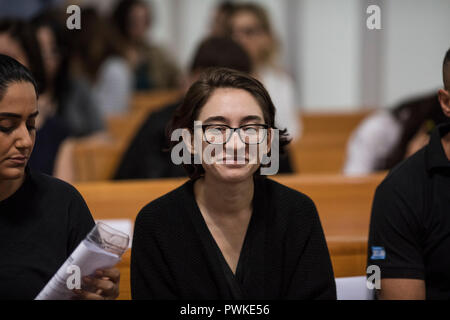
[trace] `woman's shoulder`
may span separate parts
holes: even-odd
[[[270,213],[277,222],[274,226],[276,225],[294,236],[298,233],[298,230],[311,230],[320,220],[315,204],[309,196],[271,179],[266,178],[263,183],[265,184],[265,195],[269,200],[268,205],[271,209],[266,213]],[[310,233],[305,231],[305,235]]]
[[[35,190],[37,190],[39,194],[39,197],[53,197],[58,200],[63,199],[73,199],[80,200],[82,199],[81,195],[75,187],[68,183],[64,181],[49,175],[36,171],[32,170],[28,170],[29,179]]]
[[[289,210],[300,211],[304,211],[304,209],[310,209],[315,211],[315,205],[312,199],[307,195],[299,191],[293,189],[289,187],[271,179],[267,178],[262,180],[266,187],[266,193],[270,195],[271,199],[277,207],[277,208],[282,209],[284,208]]]

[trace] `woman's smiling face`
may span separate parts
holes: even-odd
[[[32,152],[35,142],[36,135],[35,122],[38,113],[37,106],[37,98],[34,86],[28,82],[11,82],[8,86],[0,101],[0,180],[11,180],[23,178],[25,167]]]
[[[247,125],[263,125],[265,124],[262,110],[256,99],[246,90],[231,88],[217,88],[200,111],[197,120],[202,122],[203,125],[211,125],[215,128],[225,125],[234,128],[236,128]],[[257,154],[248,150],[256,151],[257,149],[243,142],[236,131],[231,136],[226,144],[215,149],[221,151],[214,154],[214,163],[208,164],[203,161],[203,167],[205,171],[205,175],[212,175],[217,179],[226,182],[240,182],[252,177],[254,173],[258,170],[259,164],[255,158]],[[210,145],[203,139],[203,151]],[[267,134],[263,138],[266,143]]]

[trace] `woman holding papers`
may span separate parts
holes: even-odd
[[[33,299],[46,284],[77,246],[94,226],[94,222],[89,210],[81,196],[73,187],[55,178],[29,170],[27,163],[32,152],[36,137],[35,121],[38,116],[37,99],[37,85],[30,71],[13,58],[0,54],[0,249],[2,256],[0,260],[0,299]],[[78,299],[115,299],[118,295],[119,270],[114,268],[97,271],[95,276],[82,279],[83,283],[93,288],[92,292],[81,289],[76,291]]]
[[[278,150],[288,143],[286,130],[277,131],[274,124],[275,108],[266,90],[259,81],[246,74],[229,69],[217,68],[205,72],[190,88],[172,120],[172,137],[180,137],[181,142],[175,142],[172,151],[172,160],[185,166],[191,179],[182,186],[145,206],[136,219],[132,249],[131,270],[132,299],[336,299],[336,291],[331,261],[318,215],[313,201],[305,195],[262,176],[277,173],[269,168],[276,167]],[[184,144],[182,159],[177,159]],[[270,163],[262,160],[269,157]]]

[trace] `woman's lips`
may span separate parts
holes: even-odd
[[[14,164],[19,166],[24,165],[25,165],[28,159],[28,157],[19,156],[17,157],[12,157],[7,159]]]
[[[223,164],[230,165],[244,165],[248,163],[248,159],[242,158],[234,159],[236,158],[225,158],[221,161],[223,161]]]

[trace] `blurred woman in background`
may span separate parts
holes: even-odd
[[[56,11],[42,14],[34,18],[32,22],[35,27],[43,58],[47,79],[47,91],[53,102],[56,108],[55,113],[63,118],[68,125],[72,135],[77,137],[86,136],[97,132],[103,129],[104,125],[103,120],[95,102],[92,89],[88,82],[79,77],[72,76],[70,68],[71,56],[69,45],[71,35],[65,27],[65,15],[61,12]]]
[[[83,8],[83,29],[71,31],[72,39],[70,49],[73,55],[73,67],[72,71],[76,77],[86,79],[91,84],[94,95],[94,101],[101,113],[103,120],[110,116],[125,113],[128,111],[132,90],[133,81],[132,74],[132,65],[130,59],[128,59],[128,48],[114,27],[107,23],[107,20],[103,18],[92,8]]]
[[[346,159],[342,172],[347,175],[363,175],[391,169],[426,145],[429,141],[431,131],[439,124],[448,122],[448,118],[443,113],[436,92],[413,98],[401,103],[393,109],[377,111],[366,118],[354,131],[348,141]]]
[[[301,135],[301,123],[298,108],[295,85],[291,77],[277,62],[277,56],[279,45],[271,25],[268,14],[260,5],[252,3],[243,3],[234,5],[229,21],[231,34],[248,52],[252,60],[255,71],[254,74],[265,86],[269,92],[277,108],[276,122],[279,127],[288,129],[292,138],[297,140]]]
[[[230,1],[222,1],[215,9],[210,22],[211,27],[211,31],[210,36],[219,36],[217,37],[229,35],[230,31],[229,29],[230,27],[229,20],[234,10],[235,4]]]
[[[123,37],[127,42],[128,48],[128,57],[132,61],[134,86],[135,90],[144,90],[161,89],[178,88],[180,79],[178,70],[175,64],[161,48],[149,43],[147,35],[150,26],[152,22],[152,14],[147,2],[140,0],[120,0],[115,9],[112,16],[113,21]]]

